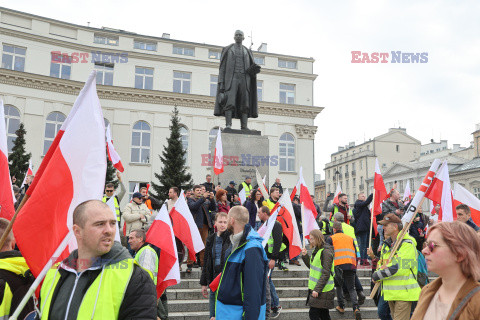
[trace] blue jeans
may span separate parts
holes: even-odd
[[[390,313],[390,309],[387,301],[385,301],[383,295],[381,294],[379,298],[378,305],[378,315],[381,320],[392,320],[391,314]]]
[[[209,306],[210,318],[215,317],[215,292],[212,292],[210,289],[209,300]]]
[[[356,236],[358,241],[360,253],[360,258],[363,260],[367,260],[368,256],[367,255],[367,250],[369,239],[368,240],[369,233],[367,230],[366,232],[362,232],[357,234]]]
[[[254,230],[257,231],[258,231],[258,230],[261,226],[263,223],[262,221],[256,221],[255,224]]]
[[[276,290],[270,275],[269,280],[270,289],[271,301],[271,307],[272,309],[278,307],[279,303],[279,298],[276,292]]]
[[[377,230],[378,232],[380,237],[379,248],[381,248],[383,244],[384,240],[383,225],[378,224],[380,225],[377,226]]]

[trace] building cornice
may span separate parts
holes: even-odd
[[[215,97],[191,94],[186,94],[163,91],[138,89],[127,87],[97,85],[97,92],[100,99],[105,99],[121,101],[167,105],[174,105],[186,107],[205,109],[214,109]],[[83,82],[62,79],[23,72],[14,71],[5,69],[0,69],[0,83],[4,84],[29,88],[72,95],[77,95],[84,86]],[[259,101],[259,114],[276,115],[290,117],[314,119],[323,109],[323,107],[299,105],[288,105],[284,104]],[[313,129],[309,129],[309,132],[313,132]]]
[[[11,37],[20,38],[31,41],[38,42],[58,47],[67,48],[77,52],[91,52],[100,51],[103,53],[109,53],[113,54],[121,52],[126,52],[129,58],[159,62],[188,65],[202,67],[213,68],[218,69],[219,65],[219,61],[208,61],[191,58],[168,56],[157,54],[144,53],[130,50],[126,51],[119,48],[117,49],[90,46],[83,44],[74,43],[67,41],[28,33],[1,27],[0,28],[0,33]],[[314,81],[318,75],[314,74],[304,73],[292,71],[286,71],[273,69],[269,69],[262,67],[261,74],[304,79]]]
[[[317,126],[303,125],[295,125],[295,129],[297,134],[297,137],[301,138],[310,139],[314,139],[316,133],[318,128]]]

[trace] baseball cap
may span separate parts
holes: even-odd
[[[144,196],[139,192],[135,192],[132,197],[133,198],[140,198],[140,199]]]
[[[385,225],[389,223],[400,223],[402,222],[400,218],[396,215],[392,213],[390,213],[385,216],[382,221],[378,222],[378,224]]]
[[[236,185],[236,184],[234,181],[230,181],[229,184],[231,184]]]

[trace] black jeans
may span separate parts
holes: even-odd
[[[328,309],[310,307],[309,314],[309,316],[310,320],[331,320]]]
[[[353,310],[356,310],[358,307],[358,302],[357,295],[355,289],[355,277],[356,273],[355,270],[343,270],[343,281],[346,287],[348,292],[349,292],[352,304]],[[341,285],[336,287],[336,288],[338,303],[341,308],[345,308],[345,303],[343,293],[343,282]]]

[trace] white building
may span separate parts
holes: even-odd
[[[97,89],[104,112],[105,121],[111,124],[113,138],[125,168],[124,180],[129,182],[130,192],[136,182],[155,181],[154,174],[162,169],[159,157],[168,136],[171,113],[174,105],[178,106],[182,125],[182,137],[187,154],[187,165],[195,183],[205,182],[205,175],[212,172],[211,167],[201,166],[202,154],[209,154],[209,143],[216,135],[215,127],[224,126],[224,118],[213,117],[213,110],[221,48],[233,42],[233,36],[220,45],[210,45],[170,39],[169,33],[159,37],[143,35],[116,29],[86,27],[0,7],[0,36],[2,59],[0,74],[0,96],[6,105],[9,146],[20,121],[26,125],[27,150],[33,154],[33,167],[38,168],[43,156],[72,106],[79,91],[92,70],[97,69]],[[307,185],[314,186],[314,140],[316,129],[314,119],[323,108],[313,105],[313,83],[317,76],[313,72],[314,59],[276,54],[266,52],[266,44],[262,44],[260,50],[253,53],[262,70],[258,76],[259,118],[249,120],[249,127],[260,131],[269,138],[270,155],[279,155],[279,166],[270,168],[269,177],[280,177],[284,186],[293,187],[296,183],[298,170],[302,165]],[[234,128],[239,127],[238,120],[234,124]]]

